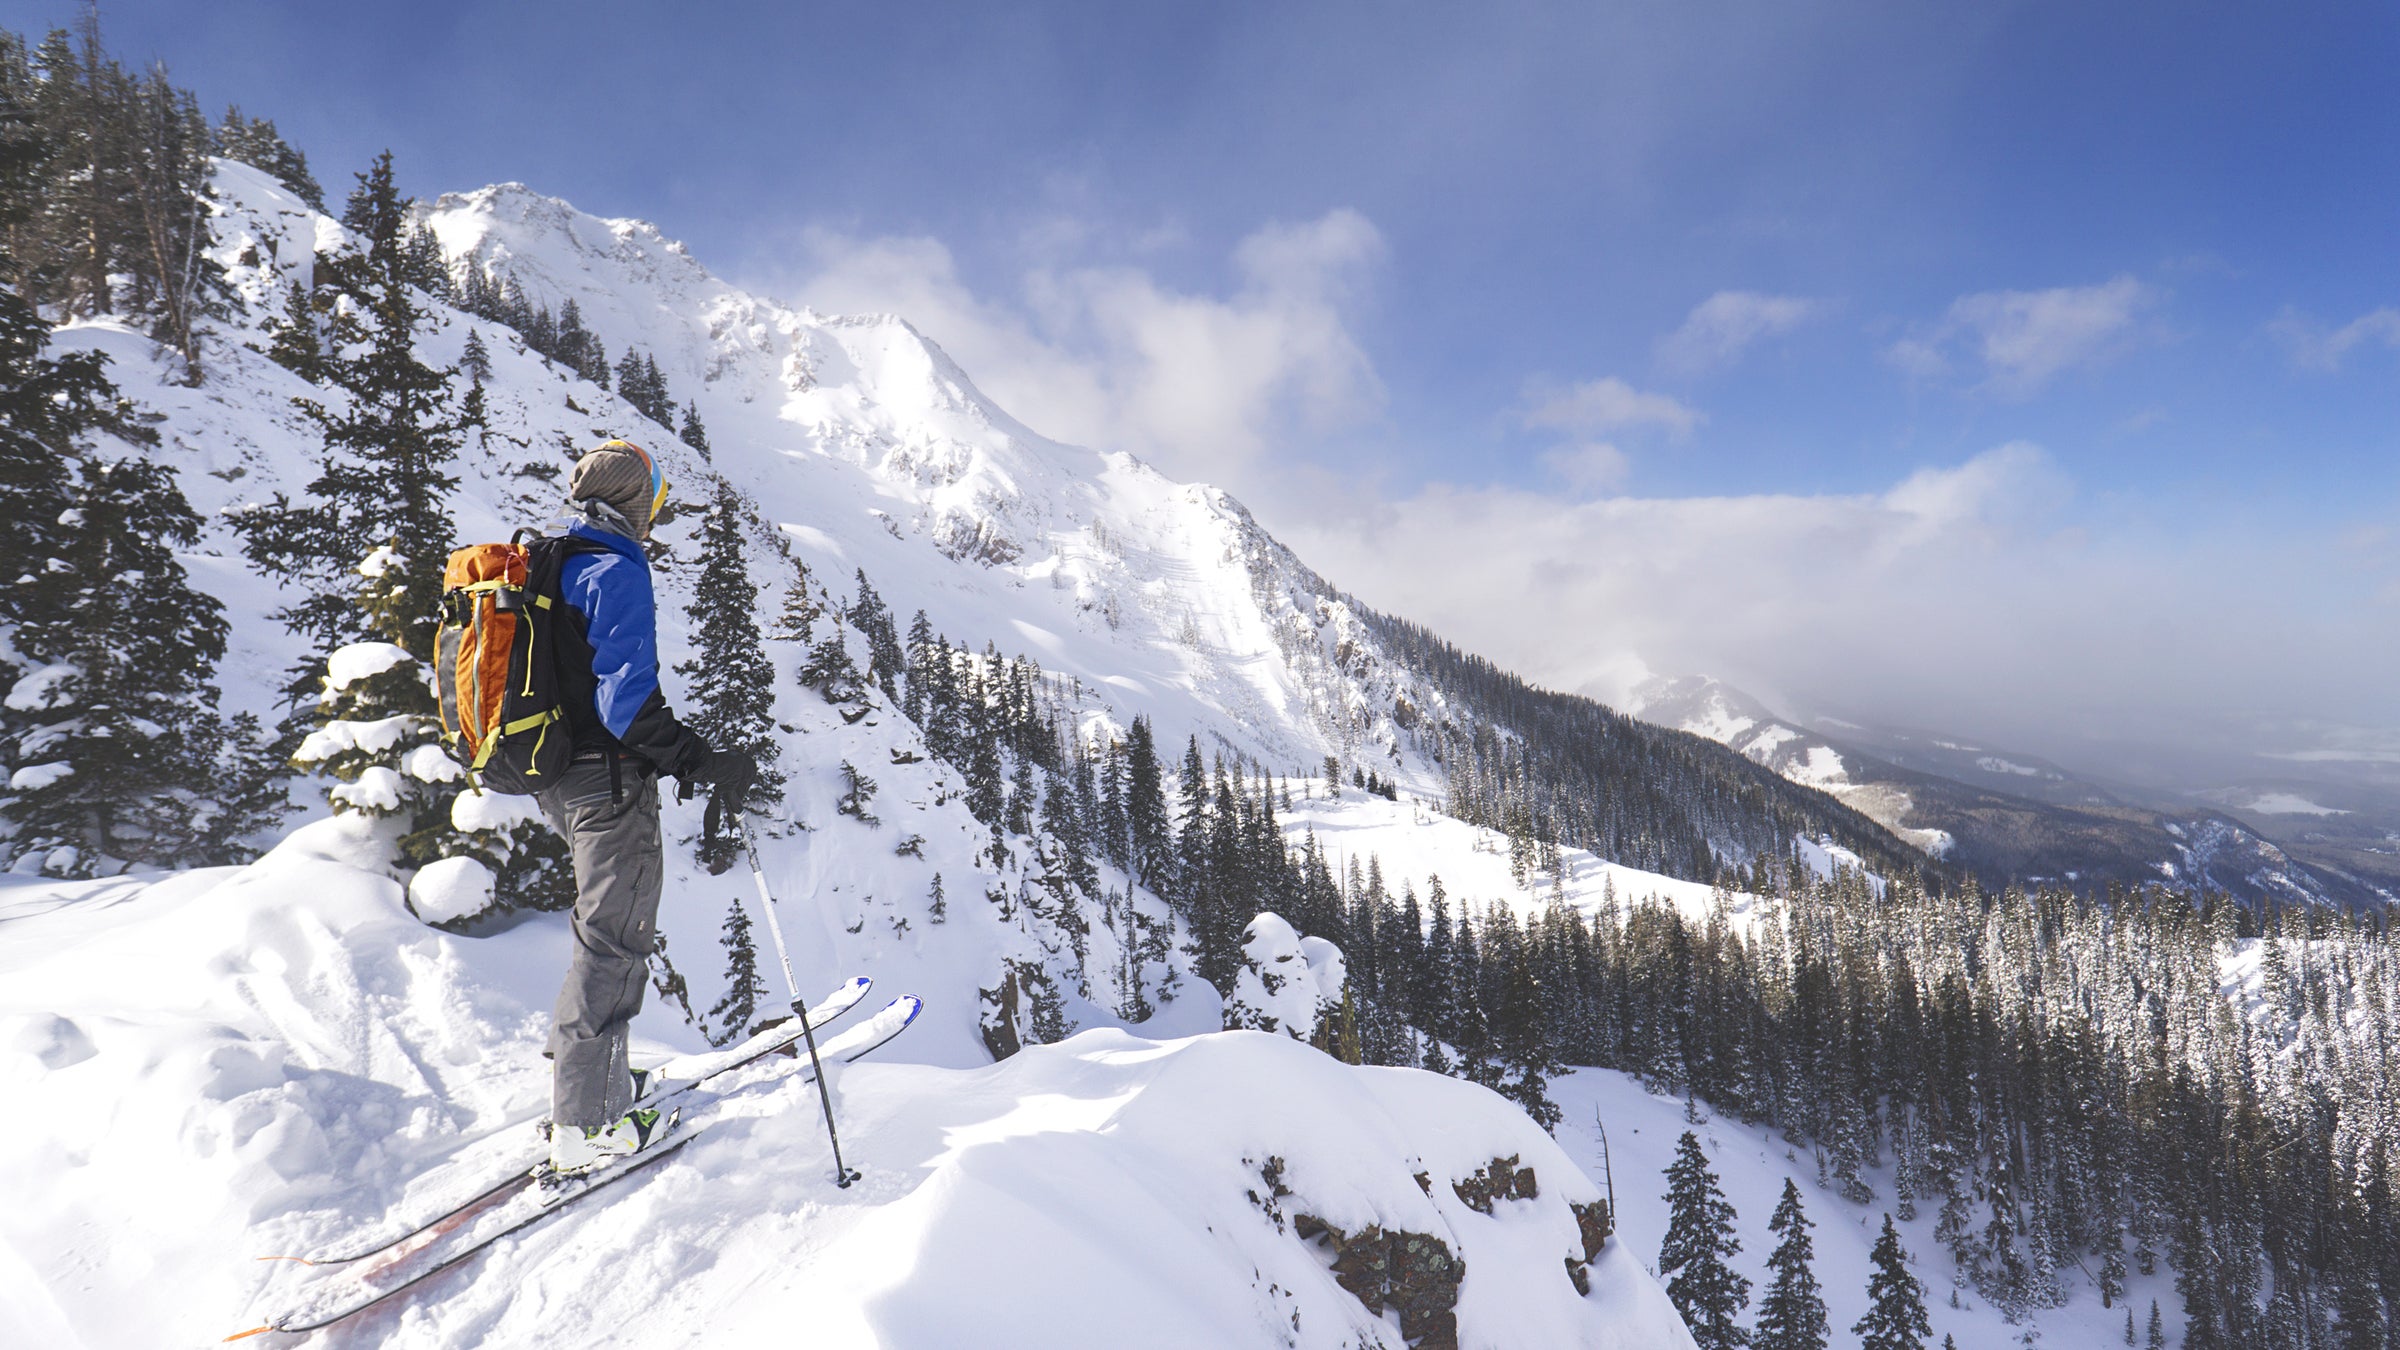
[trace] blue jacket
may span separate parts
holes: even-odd
[[[649,564],[638,541],[583,520],[569,526],[566,535],[600,546],[574,552],[561,564],[560,591],[571,618],[564,631],[569,639],[560,653],[562,686],[578,725],[577,752],[621,745],[666,775],[680,777],[696,766],[707,750],[698,737],[675,718],[665,701],[659,678],[656,601]],[[580,676],[579,666],[589,667],[589,687]]]

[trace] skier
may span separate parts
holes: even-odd
[[[657,777],[710,786],[714,804],[736,810],[758,773],[756,763],[737,749],[712,750],[668,708],[658,677],[656,603],[644,543],[667,495],[667,483],[648,453],[628,442],[612,439],[584,455],[573,468],[569,489],[570,536],[587,542],[563,561],[559,584],[568,622],[555,625],[560,691],[574,737],[574,756],[560,782],[535,794],[540,809],[571,852],[577,890],[570,964],[556,1007],[547,1056],[554,1060],[551,1164],[561,1174],[576,1174],[645,1146],[657,1130],[659,1112],[631,1109],[640,1092],[627,1060],[628,1024],[643,1002],[648,957],[654,948],[664,863]]]

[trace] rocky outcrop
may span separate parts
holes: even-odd
[[[1333,1253],[1332,1269],[1336,1282],[1376,1316],[1390,1309],[1398,1312],[1403,1339],[1417,1350],[1458,1350],[1456,1307],[1466,1265],[1440,1238],[1424,1233],[1387,1230],[1372,1224],[1349,1234],[1309,1214],[1295,1215],[1294,1230],[1303,1240],[1322,1242]]]

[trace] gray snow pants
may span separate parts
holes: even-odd
[[[663,855],[657,778],[631,762],[621,766],[621,794],[613,796],[609,763],[596,759],[572,762],[560,783],[535,797],[550,825],[569,845],[577,888],[570,964],[557,1001],[549,1047],[554,1064],[552,1121],[562,1125],[596,1127],[609,1124],[631,1108],[631,1084],[627,1055],[629,1022],[642,1006],[662,887]]]

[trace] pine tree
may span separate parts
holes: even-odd
[[[1772,1275],[1761,1303],[1754,1343],[1758,1350],[1826,1350],[1830,1331],[1820,1286],[1813,1270],[1813,1242],[1808,1232],[1815,1225],[1805,1217],[1796,1183],[1787,1178],[1783,1193],[1769,1226],[1781,1239],[1767,1260]]]
[[[395,615],[394,638],[421,661],[430,660],[443,568],[454,536],[447,505],[458,480],[448,472],[459,441],[459,424],[449,408],[451,372],[425,367],[413,350],[419,313],[403,274],[403,238],[410,202],[397,193],[388,151],[360,179],[344,215],[364,234],[365,252],[342,252],[324,267],[330,289],[352,303],[334,308],[333,337],[323,368],[336,396],[327,402],[301,397],[294,403],[324,438],[323,464],[304,504],[278,498],[236,517],[251,561],[304,594],[278,614],[291,630],[312,640],[320,654],[363,633],[362,609],[339,579],[374,548],[389,548],[392,558],[375,579]],[[305,672],[294,692],[315,683]]]
[[[251,861],[259,855],[261,846],[278,838],[292,808],[289,793],[292,771],[288,753],[265,730],[257,714],[245,711],[228,720],[215,717],[206,718],[194,741],[216,747],[216,765],[205,780],[212,783],[215,811],[192,822],[199,844],[195,859],[206,866],[230,865]]]
[[[796,672],[798,682],[804,687],[814,689],[829,703],[846,703],[858,699],[862,692],[858,671],[848,648],[842,625],[837,622],[828,626],[822,636],[809,646],[805,658]]]
[[[1731,1350],[1749,1344],[1749,1335],[1735,1320],[1749,1303],[1750,1282],[1726,1263],[1742,1249],[1733,1227],[1735,1211],[1725,1198],[1696,1136],[1688,1130],[1679,1139],[1676,1158],[1667,1170],[1669,1225],[1661,1247],[1658,1274],[1666,1280],[1666,1290],[1702,1350]]]
[[[1535,972],[1534,952],[1507,910],[1496,906],[1487,925],[1498,941],[1487,945],[1487,957],[1496,978],[1496,997],[1490,1000],[1499,1061],[1507,1072],[1499,1088],[1546,1130],[1555,1130],[1563,1114],[1547,1093],[1547,1078],[1561,1068],[1549,1029],[1543,990]]]
[[[1150,723],[1146,717],[1137,716],[1128,732],[1125,755],[1127,833],[1132,861],[1130,870],[1135,880],[1156,892],[1164,891],[1171,867],[1172,841],[1163,786],[1163,778]]]
[[[1923,1300],[1923,1286],[1907,1268],[1908,1256],[1902,1248],[1891,1216],[1886,1213],[1878,1240],[1870,1256],[1874,1267],[1868,1285],[1869,1310],[1851,1329],[1862,1338],[1862,1350],[1921,1350],[1931,1330]]]
[[[194,785],[208,783],[218,747],[195,742],[217,700],[212,673],[224,650],[227,628],[217,601],[192,587],[173,547],[197,542],[200,523],[168,469],[137,457],[113,463],[93,458],[82,463],[59,523],[58,553],[46,563],[39,602],[11,634],[14,647],[43,666],[9,695],[17,762],[5,808],[17,848],[44,859],[42,871],[84,877],[133,862],[169,867],[194,856],[205,841],[192,826],[213,812]]]
[[[289,145],[280,135],[272,119],[246,119],[238,106],[229,106],[215,134],[215,152],[220,156],[245,163],[270,175],[318,212],[326,209],[322,188],[309,170],[305,154]]]
[[[472,428],[481,433],[489,428],[485,386],[490,374],[489,354],[478,330],[470,329],[459,368],[470,381],[469,389],[461,401],[460,425],[462,429]]]
[[[867,679],[882,689],[887,699],[897,706],[900,700],[895,681],[906,669],[908,659],[900,644],[890,611],[864,574],[863,569],[856,571],[858,590],[847,616],[851,625],[866,639],[868,650]]]
[[[35,63],[41,72],[33,105],[40,134],[52,149],[40,219],[33,232],[30,270],[35,296],[73,318],[114,312],[119,298],[111,278],[127,272],[137,256],[126,169],[130,159],[132,83],[102,49],[97,6],[85,9],[72,39],[65,31],[53,31],[41,46]]]
[[[198,319],[217,308],[226,290],[221,266],[207,254],[210,129],[189,92],[173,86],[161,65],[133,76],[103,49],[97,6],[86,6],[73,35],[54,30],[30,63],[12,34],[0,48],[0,81],[6,82],[11,166],[0,215],[9,216],[0,270],[30,303],[55,306],[68,318],[107,313],[148,320],[151,336],[177,350],[187,382],[199,380]]]
[[[482,338],[478,329],[470,328],[459,365],[459,371],[480,386],[490,378],[491,368],[488,348]]]
[[[323,350],[320,319],[306,278],[286,290],[284,311],[269,322],[270,344],[266,351],[268,357],[313,384],[323,384],[329,373]]]
[[[751,932],[752,926],[738,895],[733,901],[721,930],[721,944],[727,952],[728,969],[726,993],[706,1014],[706,1020],[716,1029],[708,1034],[712,1045],[725,1046],[750,1034],[760,1005],[768,997],[757,968],[757,954]]]
[[[556,904],[564,870],[564,849],[522,813],[507,822],[488,816],[489,802],[471,802],[463,819],[449,808],[464,774],[436,746],[436,711],[429,679],[445,561],[455,540],[448,502],[458,483],[450,471],[461,430],[450,404],[453,371],[429,368],[414,351],[419,312],[407,249],[411,202],[399,194],[387,151],[358,180],[343,215],[363,246],[335,255],[320,270],[334,303],[324,367],[331,398],[293,400],[324,440],[321,470],[301,504],[279,496],[236,517],[250,559],[303,594],[279,613],[289,629],[312,640],[317,654],[301,666],[288,690],[295,705],[322,683],[321,724],[294,758],[326,768],[340,781],[328,794],[337,809],[401,818],[401,863],[416,867],[447,856],[476,856],[512,881],[507,901]],[[396,738],[362,737],[356,727],[386,721],[406,730]]]
[[[781,801],[782,777],[776,766],[773,711],[774,667],[767,657],[756,617],[758,589],[749,576],[742,530],[743,506],[729,486],[719,484],[700,531],[700,573],[689,608],[697,654],[676,669],[690,680],[691,726],[710,746],[742,751],[760,766],[760,779],[745,801],[732,804],[736,810],[757,810]],[[721,874],[738,859],[738,843],[731,824],[712,811],[705,823],[698,856],[712,874]]]
[[[698,453],[704,463],[711,462],[713,458],[707,435],[695,402],[687,404],[678,438]]]
[[[34,295],[41,277],[46,242],[39,227],[50,183],[50,168],[57,148],[54,139],[46,133],[39,111],[42,89],[25,42],[15,34],[0,27],[0,286],[12,287],[18,296]]]
[[[1033,834],[1037,805],[1037,790],[1034,777],[1034,768],[1030,759],[1019,755],[1010,774],[1007,802],[1003,812],[1003,824],[1012,834],[1027,835]]]
[[[2167,1350],[2168,1342],[2163,1322],[2162,1312],[2157,1300],[2153,1299],[2148,1320],[2145,1341],[2146,1350]]]

